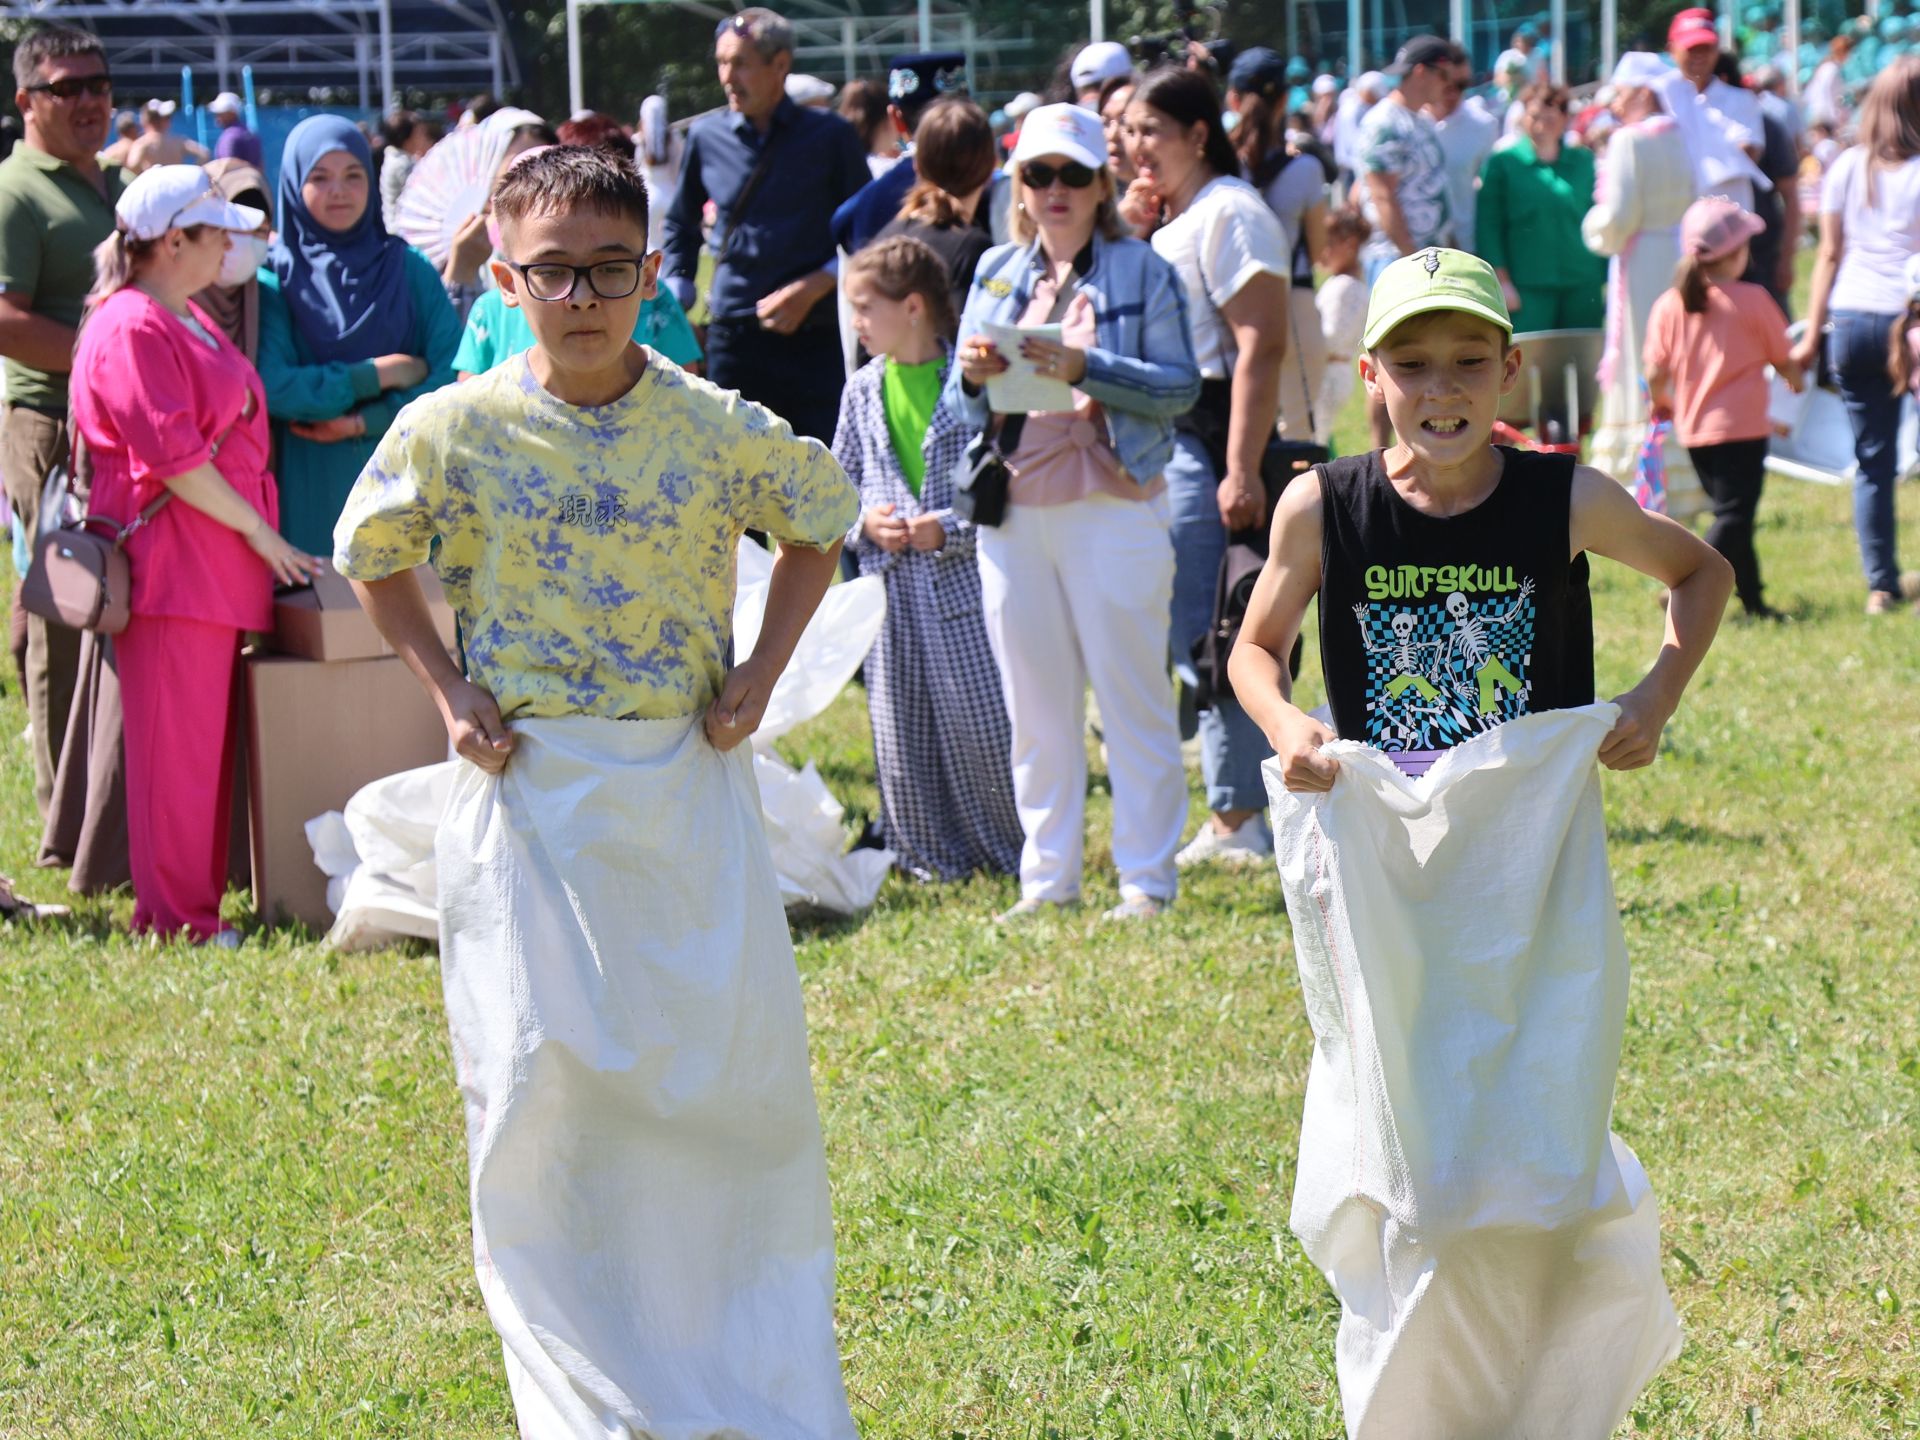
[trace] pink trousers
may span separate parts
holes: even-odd
[[[217,934],[227,871],[232,777],[239,719],[236,703],[241,632],[231,627],[194,620],[134,615],[115,642],[123,704],[129,845],[135,899],[134,930],[169,935],[185,930],[200,941]]]

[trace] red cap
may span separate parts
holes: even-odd
[[[1670,25],[1668,37],[1668,50],[1683,50],[1706,44],[1719,45],[1719,35],[1712,18],[1711,12],[1703,9],[1689,9],[1676,15]]]

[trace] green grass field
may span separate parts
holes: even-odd
[[[1015,894],[1008,881],[925,889],[894,880],[862,922],[802,929],[798,939],[839,1227],[839,1330],[856,1413],[868,1440],[1254,1439],[1342,1434],[1331,1356],[1338,1306],[1285,1227],[1309,1045],[1276,876],[1204,876],[1154,925],[1100,930],[1081,917],[1002,936],[984,922]],[[499,1355],[471,1274],[461,1117],[430,951],[332,956],[305,932],[258,933],[237,953],[131,943],[124,896],[49,928],[0,930],[0,1435],[27,1437],[509,1437],[514,1431]],[[1641,1155],[1662,1204],[1667,1277],[1686,1325],[1686,1350],[1641,1399],[1623,1433],[1662,1437],[1776,1436],[1815,1440],[1920,1434],[1920,1254],[1920,619],[1865,620],[1845,492],[1774,482],[1759,540],[1783,626],[1728,625],[1651,770],[1605,780],[1615,874],[1635,974],[1615,1125]],[[9,678],[0,719],[0,868],[37,899],[60,899],[60,877],[29,870],[36,836],[20,699]],[[1652,653],[1658,616],[1653,585],[1602,564],[1595,585],[1603,694],[1625,687]],[[854,817],[876,806],[864,705],[856,690],[780,748],[814,760]],[[1092,780],[1090,901],[1112,897],[1104,773]],[[1920,497],[1907,491],[1905,553],[1920,556]]]

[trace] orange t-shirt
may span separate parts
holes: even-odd
[[[1682,444],[1691,447],[1765,438],[1771,434],[1766,366],[1785,363],[1790,348],[1785,317],[1772,297],[1758,284],[1739,281],[1707,284],[1707,306],[1703,313],[1687,314],[1677,289],[1666,290],[1653,304],[1643,351],[1645,369],[1666,371],[1674,398],[1675,430]]]

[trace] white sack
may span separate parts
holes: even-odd
[[[1342,768],[1330,794],[1292,794],[1268,762],[1276,847],[1314,1045],[1290,1224],[1343,1303],[1336,1366],[1351,1440],[1604,1440],[1681,1340],[1661,1274],[1657,1208],[1641,1165],[1608,1127],[1627,1004],[1628,964],[1608,867],[1596,753],[1618,710],[1598,705],[1519,718],[1450,751],[1419,780],[1406,778],[1382,752],[1348,741],[1327,746]]]
[[[517,722],[514,758],[499,778],[461,765],[438,832],[443,986],[467,1117],[476,1269],[490,1316],[502,1336],[522,1435],[528,1440],[854,1440],[832,1326],[833,1255],[826,1170],[811,1084],[801,992],[745,746],[723,755],[704,741],[698,720],[624,721],[570,717]]]

